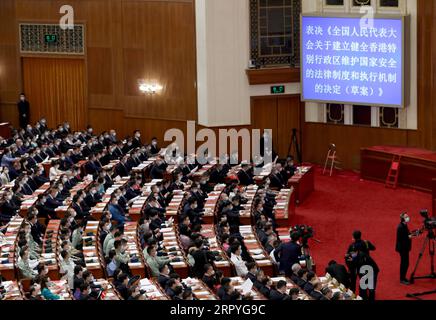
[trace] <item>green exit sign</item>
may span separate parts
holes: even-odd
[[[284,85],[280,85],[278,86],[271,86],[271,94],[284,94],[285,92],[285,87]]]
[[[45,33],[44,38],[45,43],[50,44],[52,44],[57,43],[58,39],[58,36],[55,34],[46,34]]]

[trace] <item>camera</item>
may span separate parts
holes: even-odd
[[[429,216],[428,210],[422,210],[421,209],[420,214],[424,219],[424,225],[425,229],[430,230],[436,228],[436,218],[430,217]]]
[[[308,240],[314,236],[314,232],[313,227],[305,225],[296,225],[291,229],[291,233],[297,233],[299,236],[302,244],[304,248],[308,247]]]

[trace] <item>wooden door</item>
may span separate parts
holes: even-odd
[[[26,57],[22,59],[23,67],[23,73],[24,89],[31,106],[30,115],[31,124],[34,123],[42,117],[46,117],[49,127],[55,127],[59,124],[69,120],[72,130],[82,130],[86,127],[87,116],[85,78],[85,67],[83,59],[53,58],[30,58]]]

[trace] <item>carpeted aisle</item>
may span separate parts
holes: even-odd
[[[352,239],[352,232],[357,229],[361,230],[364,238],[374,243],[377,249],[372,255],[381,269],[377,290],[377,299],[406,299],[406,293],[436,290],[436,280],[416,280],[415,285],[406,286],[399,284],[399,257],[395,250],[396,228],[399,222],[400,212],[407,211],[411,217],[410,229],[416,229],[422,226],[422,219],[418,212],[423,208],[431,208],[431,195],[406,189],[391,190],[385,188],[383,184],[366,181],[362,181],[358,175],[352,172],[345,171],[331,177],[321,175],[319,167],[316,172],[315,191],[303,205],[298,207],[294,223],[313,225],[315,232],[315,237],[320,240],[320,244],[310,241],[311,251],[317,265],[317,274],[323,274],[326,265],[332,259],[344,264],[344,255]],[[410,272],[412,270],[417,258],[419,250],[424,240],[424,235],[413,241]],[[430,273],[430,264],[427,252],[418,269],[417,276]],[[436,299],[435,294],[424,299]]]

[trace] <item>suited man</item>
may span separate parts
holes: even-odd
[[[17,213],[20,208],[12,201],[13,196],[10,192],[6,192],[4,196],[3,201],[4,201],[2,205],[1,204],[1,209],[0,216],[2,221],[9,221],[11,217],[12,217]]]
[[[56,209],[57,207],[62,206],[62,202],[59,201],[57,197],[59,192],[58,193],[58,189],[54,188],[53,187],[50,191],[49,195],[47,197],[45,205],[50,208],[52,209]]]
[[[150,145],[150,152],[152,155],[156,155],[160,152],[160,148],[158,146],[158,142],[156,137],[153,137]]]
[[[17,104],[18,111],[19,115],[19,119],[20,127],[22,128],[26,128],[29,123],[30,119],[30,105],[26,98],[25,94],[21,92],[19,101]]]
[[[321,291],[322,290],[322,286],[321,282],[317,281],[314,286],[314,288],[310,295],[314,300],[319,300],[323,301],[324,300],[328,300],[323,294]]]
[[[224,183],[228,172],[221,163],[218,163],[216,167],[211,171],[209,179],[209,182],[214,184],[223,183]]]
[[[126,156],[116,165],[115,170],[115,174],[121,177],[124,177],[129,176],[129,168],[127,164],[127,158]]]
[[[152,195],[148,198],[148,202],[144,209],[144,214],[147,216],[149,216],[153,211],[158,213],[161,218],[163,218],[166,210],[163,208],[162,207],[154,195]]]
[[[89,158],[89,160],[85,165],[85,170],[87,174],[90,174],[94,176],[100,171],[100,168],[96,162],[97,162],[96,157],[94,154],[91,154]]]
[[[290,300],[290,296],[286,294],[286,281],[282,280],[281,280],[277,283],[276,288],[276,289],[271,290],[270,293],[270,300],[273,301],[286,301]]]
[[[84,200],[87,206],[91,208],[92,207],[94,207],[97,203],[101,202],[102,198],[100,194],[98,192],[95,185],[94,184],[85,197]]]
[[[209,250],[204,247],[203,239],[199,238],[195,241],[195,245],[196,249],[193,253],[192,251],[192,256],[194,259],[195,263],[192,269],[193,274],[197,277],[201,279],[203,276],[205,271],[203,267],[207,264],[211,264],[215,260],[215,256]]]
[[[143,143],[141,141],[141,134],[139,130],[135,130],[134,132],[134,136],[132,140],[132,143],[131,148],[133,149],[142,147]]]
[[[164,161],[164,160],[159,157],[155,162],[150,172],[150,177],[153,179],[163,179],[163,176],[167,166]]]
[[[89,140],[86,146],[84,146],[82,150],[82,154],[84,157],[88,157],[92,154],[93,154],[95,150],[93,149],[93,145],[91,140]]]
[[[38,216],[41,217],[54,219],[58,218],[55,212],[55,209],[47,205],[47,199],[45,195],[43,194],[39,194],[35,206],[38,211]]]
[[[350,276],[345,266],[337,263],[337,262],[333,260],[331,261],[330,261],[327,268],[326,269],[326,273],[328,273],[340,283],[344,285],[347,288],[351,287],[350,286]]]
[[[400,263],[400,282],[405,285],[409,285],[411,283],[407,279],[407,273],[409,266],[409,254],[411,250],[412,242],[411,240],[412,236],[408,228],[408,224],[410,221],[410,217],[405,213],[400,214],[400,223],[397,228],[396,245],[396,251],[399,253],[401,262]]]
[[[284,272],[289,278],[292,274],[292,267],[294,264],[299,262],[301,254],[302,254],[301,250],[301,246],[298,242],[299,238],[299,234],[294,231],[291,235],[291,242],[286,243],[282,243],[274,252],[275,257],[277,262],[279,260],[279,271]]]
[[[270,186],[271,188],[282,189],[285,185],[284,181],[281,174],[280,173],[276,168],[274,168],[272,173],[269,177],[270,181]]]
[[[242,170],[239,171],[237,175],[239,180],[240,184],[246,186],[255,184],[253,177],[250,171],[250,166],[247,164],[245,163],[241,165]]]
[[[73,196],[71,207],[73,208],[76,213],[78,219],[82,219],[88,215],[90,213],[84,211],[80,203],[81,201],[81,196],[77,194]]]
[[[33,239],[37,244],[41,246],[44,233],[44,227],[38,222],[37,217],[37,212],[29,212],[27,218],[26,218],[31,227],[31,235]]]
[[[356,283],[358,272],[359,257],[359,253],[362,252],[369,256],[370,252],[376,250],[376,247],[369,241],[362,239],[362,235],[361,231],[357,230],[353,232],[353,243],[349,247],[347,251],[346,257],[346,261],[350,274],[350,278],[351,282],[350,289],[355,292],[356,287]]]

